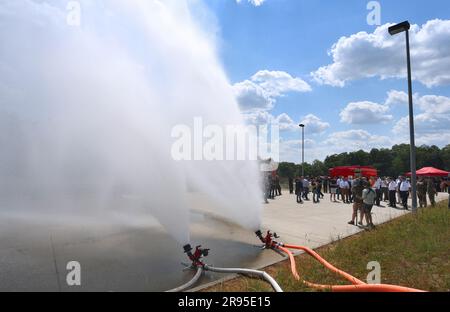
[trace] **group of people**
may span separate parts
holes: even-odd
[[[295,186],[295,192],[297,200],[297,203],[303,203],[304,200],[309,201],[309,195],[311,192],[314,203],[320,203],[320,199],[323,199],[325,195],[322,193],[323,187],[323,181],[319,178],[314,178],[310,179],[309,177],[299,177],[296,179],[290,179],[289,182],[290,193],[293,194],[294,192],[294,184]]]
[[[282,188],[280,183],[280,179],[279,175],[267,174],[264,180],[263,190],[265,203],[269,203],[268,199],[274,199],[278,196],[282,196]]]
[[[312,201],[317,204],[325,197],[324,193],[330,193],[330,201],[335,202],[342,202],[348,204],[353,204],[353,212],[352,219],[348,224],[362,226],[365,218],[367,227],[373,228],[374,226],[372,219],[372,210],[374,206],[381,206],[382,201],[388,202],[390,207],[395,208],[400,205],[407,210],[412,187],[410,179],[400,175],[397,179],[386,177],[370,178],[360,177],[356,178],[350,177],[340,177],[336,178],[324,177],[305,177],[301,176],[296,178],[289,178],[289,190],[291,194],[295,194],[297,203],[302,204],[306,201],[310,201],[310,195],[312,195]],[[432,206],[436,206],[436,197],[439,192],[449,192],[449,200],[450,198],[450,181],[431,178],[418,177],[417,190],[418,201],[420,208],[424,208],[428,206],[428,198]],[[275,199],[276,196],[281,196],[281,190],[280,177],[277,175],[269,174],[265,179],[264,191],[266,204],[269,199]],[[358,212],[360,217],[358,222],[357,218]]]

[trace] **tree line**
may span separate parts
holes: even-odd
[[[369,152],[361,150],[353,152],[337,154],[326,157],[325,161],[315,160],[312,164],[306,163],[304,166],[305,176],[328,176],[329,169],[340,166],[351,166],[355,165],[368,166],[373,166],[378,170],[380,176],[385,176],[396,177],[404,174],[410,171],[410,144],[394,145],[391,149],[373,149]],[[428,146],[424,145],[416,148],[417,160],[417,169],[425,167],[433,167],[445,170],[450,172],[450,144],[442,149],[436,146]],[[301,175],[301,165],[287,162],[280,163],[278,174],[283,178],[295,177]]]

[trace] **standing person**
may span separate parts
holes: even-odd
[[[388,183],[386,177],[385,177],[382,179],[381,188],[383,196],[383,201],[387,202],[388,200],[389,202],[389,194]]]
[[[368,183],[366,185],[365,183],[363,194],[362,194],[364,210],[366,221],[368,227],[373,228],[375,227],[373,223],[372,216],[372,210],[377,196],[376,192],[372,189]]]
[[[293,194],[294,192],[294,179],[291,177],[289,177],[289,188],[290,194]]]
[[[376,194],[376,199],[375,201],[377,206],[380,207],[381,200],[382,196],[382,191],[381,189],[382,185],[382,181],[380,177],[378,177],[375,182],[374,185],[375,190]]]
[[[359,225],[362,225],[364,215],[363,210],[363,197],[362,199],[363,191],[363,187],[362,180],[360,179],[356,179],[353,184],[352,191],[354,197],[353,210],[352,219],[348,224],[352,225],[356,225],[355,224],[357,218],[358,210],[360,213],[360,218]]]
[[[389,178],[388,181],[389,199],[389,206],[393,208],[397,208],[396,205],[397,204],[396,195],[398,186],[396,181],[393,179]]]
[[[323,179],[322,181],[319,177],[317,180],[317,183],[318,193],[321,198],[324,199],[324,194],[322,193],[323,183]]]
[[[337,194],[337,183],[336,179],[332,178],[329,180],[330,192],[330,201],[335,202],[337,202],[336,198]]]
[[[277,192],[276,196],[282,196],[282,191],[281,193],[282,187],[281,189],[280,179],[279,175],[276,175],[276,180],[275,178],[276,184],[276,194]]]
[[[297,202],[303,204],[302,195],[303,197],[303,179],[299,177],[298,177],[295,182],[295,191]]]
[[[406,178],[402,177],[401,176],[401,181],[399,187],[400,194],[401,196],[403,208],[407,210],[408,208],[408,202],[409,194],[411,189],[411,185],[409,181]]]
[[[420,208],[426,208],[427,206],[427,197],[426,199],[427,191],[427,185],[423,179],[422,177],[419,177],[417,184],[417,194]]]
[[[273,174],[273,173],[269,175],[270,189],[269,198],[273,200],[274,198],[275,200],[275,178]]]
[[[337,200],[340,200],[341,194],[340,186],[342,179],[343,181],[342,177],[338,177],[337,182],[337,189],[336,193],[337,195]]]
[[[318,181],[316,180],[312,180],[311,182],[313,198],[313,203],[319,203],[320,201],[320,197],[318,187]]]
[[[325,177],[323,180],[323,185],[324,193],[328,193],[329,187],[329,177]]]
[[[304,200],[309,201],[308,195],[309,193],[310,183],[307,178],[304,178],[303,181],[303,199],[306,199]]]
[[[350,204],[349,198],[349,194],[350,186],[348,181],[347,178],[342,179],[339,186],[342,197],[343,202],[349,204]]]
[[[427,191],[432,207],[435,207],[436,205],[435,196],[436,198],[436,190],[434,182],[432,178],[429,178],[427,182]]]
[[[349,202],[352,203],[353,203],[353,192],[352,194],[351,190],[353,186],[353,177],[351,176],[350,175],[348,179],[349,187],[348,193],[349,195]]]
[[[397,204],[401,204],[402,202],[402,200],[399,188],[400,184],[402,181],[401,177],[400,175],[396,181],[397,185]]]

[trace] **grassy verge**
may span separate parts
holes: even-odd
[[[382,283],[399,285],[431,291],[450,291],[450,211],[447,207],[447,202],[442,202],[435,208],[428,208],[420,211],[417,216],[409,215],[402,217],[384,225],[380,225],[376,230],[360,234],[320,248],[316,251],[331,263],[358,278],[365,281],[369,272],[366,267],[370,261],[378,261],[381,265],[381,275]],[[328,284],[341,285],[348,284],[340,278],[326,270],[308,255],[301,255],[296,258],[298,271],[303,279],[320,284]],[[270,287],[262,281],[241,277],[205,290],[205,291],[236,292],[271,291]],[[277,280],[285,291],[313,291],[294,279],[291,277],[289,263],[286,261],[264,269]]]

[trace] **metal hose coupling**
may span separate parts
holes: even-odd
[[[210,249],[202,248],[202,245],[196,246],[195,252],[191,252],[193,251],[192,245],[188,244],[183,247],[183,248],[189,259],[190,259],[192,263],[192,267],[204,267],[205,264],[203,263],[201,259],[208,256],[209,254]]]

